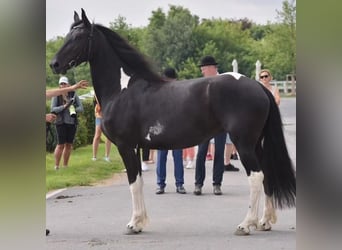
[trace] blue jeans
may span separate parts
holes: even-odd
[[[214,137],[215,147],[213,173],[213,185],[217,185],[221,186],[224,170],[224,151],[226,139],[226,133],[222,133]],[[202,187],[205,179],[206,173],[205,164],[207,152],[208,150],[209,140],[199,145],[198,150],[196,162],[195,179],[195,185]]]
[[[168,150],[158,150],[157,153],[157,165],[156,169],[157,179],[157,183],[162,189],[166,186],[165,182],[166,178],[166,165]],[[183,164],[182,153],[182,149],[178,149],[176,150],[172,150],[173,157],[174,163],[174,171],[175,181],[176,187],[182,186],[184,183],[184,173]]]

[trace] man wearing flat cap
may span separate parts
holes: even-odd
[[[222,195],[221,185],[225,168],[224,163],[224,150],[226,141],[229,137],[226,133],[222,133],[214,136],[215,149],[213,167],[213,193],[216,195]],[[198,150],[196,162],[195,182],[195,186],[194,195],[202,195],[202,187],[204,182],[205,176],[205,162],[209,144],[209,140],[208,140],[199,145]],[[208,56],[203,57],[199,65],[198,64],[204,77],[214,76],[219,74],[217,68],[218,64],[212,56],[208,55]],[[238,171],[238,169],[231,165],[231,166],[237,170],[226,170],[229,171]],[[230,145],[232,143],[229,138]]]

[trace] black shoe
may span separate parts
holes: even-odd
[[[222,193],[221,189],[219,185],[214,185],[213,188],[213,193],[216,195],[222,195]]]
[[[156,190],[156,194],[161,194],[165,193],[165,192],[164,188],[160,187],[159,186]]]
[[[202,193],[201,188],[202,190],[201,186],[197,185],[195,185],[195,189],[193,193],[196,195],[201,195]]]
[[[46,236],[48,236],[50,232],[49,229],[46,229]]]
[[[239,160],[237,153],[235,153],[231,155],[231,159],[234,160]]]
[[[230,163],[229,164],[224,166],[225,171],[239,171],[239,168],[237,168],[233,165]]]
[[[184,187],[183,186],[179,186],[176,188],[176,192],[182,194],[186,194],[186,191]]]

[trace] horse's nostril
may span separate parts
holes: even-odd
[[[59,63],[55,60],[53,59],[50,63],[50,67],[53,69],[55,69],[59,68]]]
[[[57,69],[58,67],[59,69],[59,64],[60,63],[56,62],[53,64],[53,68]]]

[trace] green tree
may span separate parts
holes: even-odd
[[[290,0],[284,0],[283,3],[282,7],[282,11],[277,11],[277,17],[280,21],[285,27],[283,32],[288,39],[289,59],[290,67],[292,68],[290,72],[291,73],[295,74],[296,72],[296,1],[294,0],[288,1]]]
[[[173,65],[177,69],[190,57],[194,54],[196,47],[195,41],[192,37],[194,28],[198,25],[198,17],[191,15],[189,10],[179,6],[170,5],[169,11],[166,16],[160,8],[152,12],[152,16],[149,23],[145,39],[146,51],[151,58],[157,63],[160,68]]]
[[[142,44],[144,33],[146,29],[147,28],[135,28],[130,25],[132,24],[127,24],[126,19],[125,17],[119,16],[112,22],[110,22],[109,28],[117,33],[128,41],[132,46],[138,48],[136,49],[142,50],[143,48],[143,44]]]
[[[52,59],[58,50],[63,44],[64,38],[62,37],[57,37],[56,39],[47,41],[46,44],[46,82],[47,86],[56,86],[56,83],[58,83],[59,76],[53,73],[50,67],[50,63]]]
[[[196,40],[198,41],[197,60],[198,60],[205,55],[211,54],[215,57],[219,64],[219,72],[233,71],[232,70],[231,62],[235,59],[239,62],[239,72],[248,76],[249,76],[253,69],[253,65],[257,58],[256,56],[253,57],[252,49],[254,42],[250,34],[249,28],[246,28],[245,22],[219,19],[204,19],[196,30]]]
[[[260,58],[259,58],[262,63],[264,68],[270,68],[274,77],[274,78],[280,80],[285,79],[286,74],[296,74],[296,10],[295,1],[291,1],[285,0],[282,7],[282,11],[277,11],[278,15],[277,17],[280,22],[271,25],[269,30],[264,38],[260,42],[261,47],[260,52]]]

